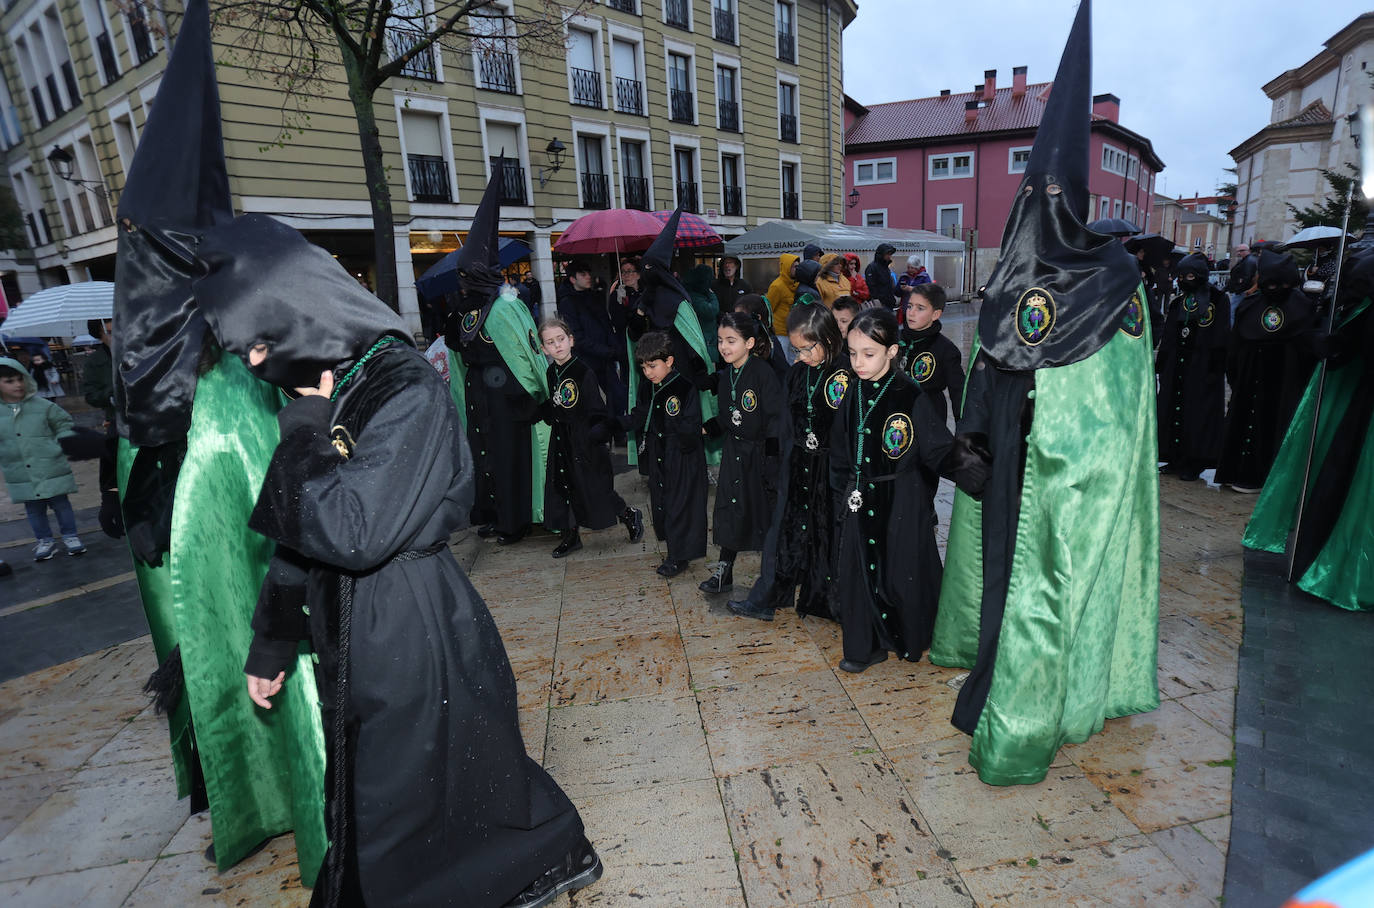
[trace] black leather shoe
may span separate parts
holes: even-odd
[[[727,601],[727,608],[736,615],[770,622],[774,620],[775,608],[758,606],[748,600],[742,601],[732,601]]]
[[[552,551],[552,558],[559,559],[565,557],[571,553],[582,549],[583,547],[579,534],[575,533],[565,539]]]
[[[666,578],[674,577],[682,573],[688,567],[689,561],[681,561],[665,560],[657,569],[657,573]]]
[[[886,650],[880,650],[871,656],[868,661],[858,662],[845,659],[839,663],[839,668],[844,671],[857,674],[866,670],[867,668],[885,661],[888,657]]]
[[[484,539],[490,538],[497,535],[498,531],[494,524],[488,524],[479,528],[476,532],[478,537]]]
[[[13,569],[6,563],[4,561],[0,561],[0,577],[10,576],[13,572]]]
[[[599,880],[603,873],[603,866],[591,843],[584,837],[562,860],[544,873],[507,904],[506,908],[539,908],[550,903],[563,893],[584,888]]]
[[[732,564],[722,561],[715,563],[711,576],[699,585],[699,590],[708,594],[718,594],[732,588]]]
[[[528,532],[528,527],[514,533],[497,535],[497,544],[503,546],[513,545],[524,539]]]
[[[629,541],[635,544],[643,539],[645,530],[642,510],[631,507],[620,517],[620,522],[625,525],[629,534]]]

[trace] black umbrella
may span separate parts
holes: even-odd
[[[427,299],[436,299],[448,292],[455,292],[458,288],[457,263],[458,249],[442,258],[425,272],[416,282],[417,291]],[[515,262],[528,257],[531,252],[529,245],[515,238],[503,237],[498,242],[498,264],[500,269],[504,269]]]
[[[1086,225],[1089,230],[1097,233],[1120,237],[1136,235],[1142,232],[1141,228],[1126,220],[1119,218],[1104,218],[1093,221]]]
[[[1125,249],[1134,254],[1143,249],[1145,253],[1145,261],[1150,265],[1161,265],[1174,248],[1173,241],[1155,233],[1151,233],[1131,237],[1124,242]]]

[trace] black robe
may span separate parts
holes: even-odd
[[[773,518],[777,498],[782,442],[787,434],[784,393],[771,366],[761,358],[750,355],[732,380],[733,368],[726,363],[712,377],[720,405],[719,423],[723,435],[722,456],[713,516],[714,540],[721,547],[735,552],[761,550]]]
[[[337,403],[315,396],[298,399],[280,412],[281,436],[250,525],[279,544],[255,612],[248,672],[270,678],[294,659],[297,639],[308,638],[319,659],[317,673],[327,738],[334,726],[340,668],[348,666],[344,705],[346,795],[343,804],[334,795],[332,759],[326,778],[329,811],[345,809],[343,904],[501,906],[570,851],[584,831],[579,815],[554,781],[525,752],[518,724],[515,682],[499,633],[487,609],[446,546],[450,534],[464,525],[473,474],[447,386],[422,355],[398,342],[378,354],[341,388]],[[324,905],[331,882],[328,857],[312,902]],[[341,597],[342,577],[352,579],[351,609]],[[339,646],[343,618],[351,629],[346,653]]]
[[[853,381],[836,416],[830,455],[830,484],[837,497],[835,507],[841,524],[836,559],[835,605],[843,627],[844,657],[854,661],[867,662],[878,650],[888,650],[909,661],[916,661],[930,645],[938,603],[942,566],[934,534],[933,491],[953,439],[932,398],[899,371],[874,405],[873,401],[889,377],[867,382]],[[860,388],[865,410],[872,406],[860,436]],[[856,510],[850,503],[854,490],[863,498]],[[857,463],[857,439],[863,437],[862,461]],[[856,465],[862,469],[856,486]]]
[[[1215,466],[1220,451],[1225,407],[1225,368],[1230,332],[1230,303],[1225,294],[1204,284],[1196,293],[1186,293],[1174,298],[1160,332],[1156,366],[1159,382],[1157,403],[1159,460],[1184,473],[1194,473]]]
[[[550,530],[567,531],[580,526],[595,530],[611,528],[627,506],[614,487],[614,473],[607,444],[613,428],[595,373],[582,359],[575,357],[563,367],[550,363],[547,373],[551,396],[546,409],[552,426],[545,476],[544,505],[544,525]]]
[[[1296,289],[1283,298],[1271,298],[1260,292],[1247,297],[1238,304],[1226,374],[1232,390],[1215,482],[1261,489],[1315,364],[1314,349],[1316,317],[1309,299]]]
[[[706,516],[707,480],[699,389],[680,372],[674,372],[657,387],[646,381],[641,383],[630,425],[643,444],[638,459],[648,479],[653,527],[657,537],[667,543],[669,561],[688,561],[706,555]]]
[[[532,519],[531,426],[536,418],[537,402],[520,383],[483,326],[493,302],[478,310],[475,322],[470,313],[452,313],[445,334],[446,344],[460,356],[465,368],[464,392],[467,439],[473,454],[476,488],[470,520],[473,525],[493,524],[501,534],[517,534],[528,528]]]
[[[966,377],[962,365],[962,356],[957,346],[941,333],[941,321],[935,320],[925,329],[919,332],[909,328],[902,328],[898,366],[929,395],[938,408],[942,419],[946,419],[951,405],[955,416],[959,416]],[[951,403],[946,405],[946,395]]]

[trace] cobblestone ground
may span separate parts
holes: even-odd
[[[1254,499],[1167,478],[1161,480],[1160,710],[1107,723],[1104,733],[1063,751],[1040,785],[1005,789],[982,785],[967,764],[968,739],[948,725],[959,671],[889,660],[856,677],[837,671],[841,645],[835,624],[788,613],[770,625],[735,618],[695,588],[707,572],[703,562],[669,583],[653,572],[663,553],[652,536],[632,546],[620,531],[584,534],[585,548],[562,562],[550,559],[553,537],[536,535],[510,550],[459,533],[451,545],[492,608],[519,682],[520,718],[529,754],[548,768],[577,804],[607,865],[603,880],[572,898],[571,905],[816,906],[1131,905],[1216,906],[1221,894],[1230,823],[1237,651],[1241,641],[1241,529]],[[290,835],[222,875],[204,860],[210,821],[176,801],[163,726],[138,690],[155,664],[146,635],[14,678],[0,686],[0,905],[305,905]],[[102,594],[109,614],[138,607],[115,554],[102,577],[85,576],[77,558],[29,567],[0,585],[0,597],[25,589],[25,600],[0,599],[0,640],[52,621]],[[616,483],[631,502],[647,507],[640,478],[626,471]],[[23,533],[10,521],[0,557],[24,558]],[[752,582],[758,556],[745,555],[735,570],[741,584]],[[33,579],[48,569],[68,572],[66,582]],[[951,492],[941,493],[942,537]]]

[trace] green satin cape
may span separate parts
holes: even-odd
[[[1159,703],[1156,674],[1158,636],[1159,534],[1155,389],[1149,328],[1136,338],[1122,331],[1085,361],[1036,371],[1035,412],[1027,447],[1022,499],[1010,581],[990,691],[972,740],[969,761],[988,784],[1032,784],[1042,780],[1061,745],[1082,742],[1102,728],[1105,719],[1156,709]],[[971,667],[976,656],[982,585],[981,504],[960,493],[956,499],[931,659],[938,664]]]
[[[1374,523],[1366,509],[1356,505],[1360,502],[1374,502],[1374,423],[1370,424],[1363,442],[1362,455],[1351,481],[1344,506],[1324,547],[1298,581],[1298,587],[1339,607],[1354,610],[1370,610],[1374,605]],[[1315,412],[1318,371],[1314,370],[1245,530],[1243,545],[1253,549],[1283,554],[1294,523]],[[1356,393],[1360,390],[1359,368],[1328,369],[1313,456],[1313,480]],[[1354,318],[1371,303],[1367,301],[1349,317]]]
[[[674,326],[690,346],[702,359],[708,369],[713,368],[713,360],[700,324],[690,303],[685,300],[679,304],[675,317]],[[639,373],[633,343],[627,341],[628,351],[628,361],[631,365],[631,373],[628,377],[628,409],[632,412],[637,403],[638,377]],[[708,391],[702,391],[700,395],[703,422],[716,417],[718,413],[718,402],[716,396]],[[719,465],[721,456],[721,446],[718,438],[708,438],[705,445],[707,464]],[[638,433],[632,426],[629,431],[628,461],[631,466],[637,466],[638,447],[637,442]]]
[[[550,397],[547,382],[547,360],[539,350],[537,329],[529,310],[524,304],[506,297],[498,297],[491,307],[482,328],[492,340],[507,366],[520,384],[537,402],[542,403]],[[535,420],[531,429],[531,523],[542,523],[546,461],[551,428],[546,422]],[[450,393],[455,403],[461,424],[466,426],[465,387],[466,366],[451,348],[449,352]]]
[[[301,654],[269,711],[256,708],[246,694],[243,670],[252,636],[251,619],[274,544],[246,527],[268,464],[279,439],[275,415],[280,406],[278,391],[253,377],[237,357],[226,356],[198,381],[185,458],[178,478],[172,520],[172,547],[161,569],[137,568],[143,597],[159,658],[180,645],[186,692],[171,724],[180,795],[186,793],[186,763],[197,750],[209,800],[218,868],[222,870],[238,862],[263,839],[294,829],[303,883],[312,886],[326,848],[324,824],[324,742],[312,660]],[[131,458],[121,457],[121,473],[125,474]]]

